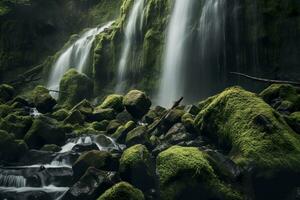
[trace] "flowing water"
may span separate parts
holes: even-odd
[[[169,107],[176,100],[183,96],[188,103],[195,99],[199,99],[199,97],[207,95],[206,89],[210,90],[221,78],[217,75],[223,73],[224,62],[222,62],[225,42],[225,30],[224,26],[225,14],[225,0],[204,0],[201,5],[202,9],[199,15],[199,10],[195,9],[200,3],[196,0],[176,0],[169,26],[163,63],[162,75],[158,95],[158,104]]]
[[[103,135],[87,135],[69,139],[60,152],[56,153],[50,152],[36,151],[36,153],[40,153],[43,157],[33,156],[34,160],[29,160],[35,164],[26,166],[28,158],[25,158],[26,162],[25,165],[14,166],[0,167],[0,199],[22,199],[26,200],[31,198],[30,195],[34,196],[44,194],[46,199],[57,200],[63,197],[73,183],[73,174],[72,165],[81,153],[80,148],[75,148],[78,146],[90,147],[96,150],[107,151],[120,151],[124,148],[117,144],[114,140],[107,136]],[[44,157],[50,157],[50,163],[48,158]],[[41,199],[45,199],[42,195]],[[74,155],[78,155],[75,158]]]
[[[107,28],[110,27],[113,22],[110,22],[103,26],[91,29],[83,33],[78,40],[73,43],[72,45],[62,52],[54,63],[50,72],[47,87],[53,90],[59,90],[59,83],[62,77],[67,70],[72,67],[78,70],[78,72],[85,73],[87,68],[91,63],[90,58],[91,58],[90,54],[93,42],[96,36],[97,35],[102,32]]]
[[[129,16],[124,35],[124,44],[118,66],[117,83],[115,90],[118,93],[123,93],[124,91],[126,82],[125,82],[128,66],[128,61],[131,50],[132,52],[132,47],[136,41],[138,33],[141,32],[143,24],[143,18],[144,0],[134,0],[134,4]]]
[[[190,15],[194,0],[176,0],[174,9],[171,18],[168,31],[167,38],[167,42],[165,51],[163,67],[162,78],[159,91],[158,98],[159,105],[166,106],[171,106],[172,102],[180,98],[183,94],[183,87],[184,77],[181,76],[184,65],[184,61],[186,45],[186,41],[185,39],[189,23]]]

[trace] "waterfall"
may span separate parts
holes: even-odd
[[[224,26],[225,14],[225,0],[204,0],[201,4],[196,0],[176,0],[175,4],[169,25],[163,63],[162,76],[158,93],[158,104],[168,107],[172,105],[172,102],[183,96],[186,102],[191,102],[200,98],[211,94],[210,92],[217,88],[218,82],[221,81],[220,74],[224,75],[224,68],[225,62],[223,62],[225,51],[225,30]],[[198,6],[202,6],[202,10],[199,12]]]
[[[50,89],[58,90],[60,81],[63,75],[69,68],[74,67],[78,71],[82,73],[86,72],[86,68],[90,66],[90,53],[94,39],[99,33],[103,32],[106,28],[110,27],[113,22],[110,22],[103,26],[91,29],[83,33],[80,38],[64,51],[62,52],[54,63],[51,69],[50,74],[48,81],[47,87]]]
[[[124,44],[119,62],[118,66],[117,83],[115,90],[118,93],[123,93],[125,88],[125,80],[128,67],[128,59],[134,43],[136,42],[137,38],[137,34],[142,30],[143,22],[143,16],[144,0],[134,0],[134,4],[129,16],[124,35],[125,39],[124,40]]]
[[[186,41],[185,39],[189,21],[191,8],[192,10],[194,0],[176,0],[174,9],[171,18],[168,30],[166,47],[164,55],[164,59],[162,77],[159,90],[158,99],[159,105],[170,106],[172,103],[183,95],[183,91],[184,77],[181,76],[183,68],[184,53],[186,45]]]
[[[26,180],[23,176],[11,175],[0,174],[0,187],[17,187],[15,188],[25,187],[26,185]]]

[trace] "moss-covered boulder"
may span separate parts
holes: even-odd
[[[0,119],[0,129],[4,130],[10,133],[13,133],[17,139],[23,139],[24,136],[30,128],[32,124],[32,118],[29,116],[21,116],[16,114],[18,113],[11,113],[13,114],[9,114],[9,115],[2,119]]]
[[[39,112],[44,113],[51,112],[53,108],[56,104],[57,103],[55,99],[49,94],[49,90],[46,88],[42,86],[36,86],[34,90],[32,91],[31,95],[30,99],[31,98],[35,106]]]
[[[143,200],[145,199],[143,193],[139,189],[135,188],[131,185],[128,183],[124,182],[120,182],[104,192],[97,200]]]
[[[65,134],[64,130],[59,124],[56,120],[42,116],[40,116],[34,120],[32,125],[28,132],[26,134],[24,138],[25,141],[30,148],[36,149],[40,149],[43,145],[47,144],[51,144],[62,145],[65,143]]]
[[[91,125],[92,128],[98,131],[106,131],[107,125],[108,127],[109,121],[107,120],[103,120],[99,122],[92,122]]]
[[[81,155],[75,162],[72,167],[72,170],[73,168],[75,178],[80,178],[86,171],[89,167],[95,167],[93,168],[109,171],[111,171],[115,169],[114,163],[115,165],[115,163],[111,154],[107,152],[103,151],[91,150],[93,151],[89,151]]]
[[[226,199],[231,200],[238,199],[242,199],[239,193],[234,190],[228,185],[224,183],[218,178],[209,162],[206,160],[206,154],[193,147],[184,147],[174,146],[160,153],[157,158],[157,169],[159,177],[159,181],[162,200],[168,200],[187,199],[191,200],[195,199]]]
[[[0,118],[4,118],[5,117],[13,111],[13,107],[5,104],[0,104]]]
[[[51,114],[51,117],[59,121],[63,121],[65,119],[69,116],[69,111],[65,109],[61,108],[63,109],[60,109]]]
[[[202,109],[195,119],[195,124],[200,131],[212,140],[211,141],[225,152],[240,167],[252,169],[254,179],[253,184],[266,189],[261,193],[256,193],[257,196],[263,195],[268,198],[284,198],[284,191],[293,185],[292,181],[286,181],[297,177],[294,175],[299,173],[300,161],[300,138],[287,124],[282,116],[255,94],[246,91],[238,87],[233,87],[226,90],[220,94],[208,99],[207,102],[202,102]],[[287,182],[284,186],[280,186],[271,183],[277,183]],[[281,173],[287,173],[281,177]],[[289,176],[287,174],[295,174]]]
[[[90,102],[87,100],[85,99],[83,100],[73,107],[71,111],[79,110],[78,111],[82,114],[86,116],[88,116],[92,114],[94,110],[94,108]]]
[[[116,140],[116,142],[124,144],[128,133],[129,132],[135,128],[136,127],[136,123],[132,121],[128,121],[125,125],[122,125],[118,127],[118,129],[110,136]]]
[[[15,162],[25,154],[28,150],[28,148],[26,144],[23,140],[16,140],[14,136],[14,135],[2,130],[0,130],[0,159],[1,161],[10,162]]]
[[[126,181],[132,184],[136,187],[144,191],[154,186],[154,178],[155,172],[150,153],[144,145],[139,144],[129,148],[124,151],[121,157],[119,170],[122,180]]]
[[[59,146],[54,144],[47,144],[43,146],[40,150],[44,151],[57,152],[61,151],[63,149]]]
[[[118,112],[122,112],[124,110],[123,101],[123,97],[122,95],[112,94],[113,95],[108,95],[99,107],[100,108],[112,108],[116,111]]]
[[[68,108],[71,108],[77,104],[84,99],[88,99],[92,97],[93,95],[93,83],[91,79],[85,75],[78,72],[74,69],[70,69],[65,73],[60,82],[60,84],[59,89],[61,93],[59,95],[58,103]]]
[[[125,143],[129,146],[132,146],[136,144],[140,144],[149,145],[150,143],[150,138],[148,132],[148,130],[146,126],[139,126],[129,132],[126,137]]]
[[[100,108],[96,108],[93,113],[87,116],[87,120],[90,121],[98,121],[109,120],[113,120],[115,118],[116,114],[114,109],[110,108],[106,108],[104,109]]]
[[[273,84],[260,93],[260,95],[266,102],[279,111],[283,112],[287,112],[292,113],[290,112],[300,111],[300,92],[296,88],[291,85],[287,84]]]
[[[288,123],[294,131],[300,134],[300,112],[296,112],[292,113],[289,117],[288,115],[287,120]]]
[[[147,113],[149,109],[151,106],[151,102],[149,98],[144,92],[137,90],[132,90],[124,96],[123,103],[126,109],[132,116],[136,118],[140,118]]]
[[[121,125],[121,123],[117,120],[113,120],[111,121],[110,121],[106,128],[106,130],[108,134],[113,134]]]
[[[69,114],[70,115],[66,117],[64,121],[65,124],[77,124],[81,125],[84,124],[85,118],[81,113],[79,110],[75,110],[73,111]]]
[[[15,94],[15,89],[11,86],[6,84],[2,84],[1,86],[0,84],[0,102],[3,101],[1,102],[6,102],[13,99],[13,98]]]

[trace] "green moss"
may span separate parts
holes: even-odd
[[[107,125],[108,127],[109,121],[107,120],[103,120],[100,122],[93,122],[91,125],[93,129],[100,131],[106,131]]]
[[[64,123],[67,124],[76,124],[83,125],[84,123],[85,118],[84,117],[81,113],[80,111],[76,110],[74,110],[74,112],[73,110],[67,118],[65,118]]]
[[[58,109],[60,110],[54,112],[54,114],[53,112],[51,116],[55,119],[59,121],[62,121],[69,116],[69,111],[65,109]]]
[[[73,107],[71,111],[75,111],[76,110],[80,111],[81,114],[85,115],[89,115],[93,113],[94,109],[94,108],[88,100],[85,99],[83,100]]]
[[[129,132],[126,137],[126,139],[125,141],[128,146],[131,146],[137,144],[143,144],[147,145],[150,144],[150,139],[149,135],[147,131],[147,127],[145,126],[139,126]]]
[[[1,86],[0,84],[0,101],[6,102],[10,100],[12,100],[13,97],[15,93],[15,89],[11,86],[6,84],[2,84]]]
[[[74,69],[70,69],[65,73],[60,82],[60,89],[59,89],[61,92],[59,96],[58,103],[68,108],[72,107],[84,99],[88,99],[92,97],[93,95],[93,83],[86,75],[79,73]]]
[[[117,111],[120,112],[122,112],[124,110],[123,101],[123,96],[121,95],[112,94],[112,95],[107,96],[100,106],[98,107],[103,109],[106,108],[112,108]]]
[[[85,172],[89,167],[94,167],[98,169],[106,170],[110,170],[109,166],[111,165],[112,158],[111,154],[107,152],[101,151],[91,150],[93,151],[89,151],[81,155],[75,162],[72,167],[74,172],[74,176],[77,178],[80,178]]]
[[[104,192],[98,199],[99,200],[144,200],[144,196],[142,192],[138,189],[134,188],[133,186],[128,183],[124,182],[121,182],[115,185],[111,188]]]
[[[287,120],[288,123],[293,129],[295,131],[298,133],[300,133],[300,112],[296,112],[292,113],[289,117],[288,115]]]
[[[129,148],[124,151],[121,157],[120,162],[119,172],[120,172],[122,179],[133,184],[135,186],[141,189],[148,188],[150,183],[151,185],[151,180],[154,174],[153,166],[151,162],[151,156],[149,152],[145,146],[140,144],[139,144]]]
[[[12,112],[13,108],[11,106],[4,104],[0,104],[0,118],[4,118],[5,117],[10,113]]]
[[[207,155],[196,148],[192,147],[184,147],[174,146],[160,153],[157,158],[157,168],[159,176],[159,180],[161,191],[161,197],[163,200],[182,199],[183,197],[189,199],[197,199],[200,195],[204,199],[219,199],[242,199],[239,193],[235,191],[220,181],[206,158]]]
[[[43,146],[40,150],[45,151],[57,152],[61,151],[61,147],[58,146],[54,144],[47,144]]]
[[[197,116],[195,120],[195,125],[218,145],[226,151],[234,162],[241,166],[255,166],[262,169],[268,169],[271,171],[275,171],[283,169],[287,169],[293,171],[298,171],[300,163],[300,138],[292,131],[279,114],[255,94],[246,91],[238,87],[234,87],[226,90],[212,99],[207,100],[207,105],[203,106],[201,111]]]

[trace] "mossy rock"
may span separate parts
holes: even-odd
[[[68,108],[71,108],[77,104],[84,99],[90,99],[93,95],[93,83],[91,79],[85,75],[78,72],[74,69],[69,69],[63,76],[60,82],[60,89],[61,93],[59,95],[58,103]]]
[[[124,110],[123,101],[123,96],[121,95],[114,94],[107,96],[100,106],[98,107],[103,109],[108,108],[112,108],[117,112],[122,112]]]
[[[119,170],[122,180],[126,181],[130,183],[136,187],[144,191],[153,187],[154,185],[154,180],[155,172],[153,164],[150,153],[144,145],[139,144],[129,148],[124,151],[121,157]]]
[[[99,131],[106,131],[107,125],[108,127],[109,121],[107,120],[103,120],[100,122],[95,122],[91,123],[91,127],[96,130]]]
[[[118,129],[110,136],[113,138],[119,143],[125,143],[126,138],[128,133],[129,132],[135,128],[136,127],[136,123],[133,121],[129,121],[124,125],[122,125],[118,127]]]
[[[150,143],[150,138],[148,132],[148,130],[146,126],[139,126],[129,132],[126,137],[125,143],[129,146],[132,146],[136,144],[140,144],[149,145]]]
[[[160,190],[161,194],[161,199],[164,200],[189,199],[190,200],[195,199],[226,199],[230,200],[237,199],[243,199],[239,193],[231,188],[230,186],[224,183],[218,178],[209,162],[206,160],[206,154],[194,147],[184,147],[174,146],[160,153],[157,158],[157,169],[159,177]]]
[[[73,111],[77,110],[81,112],[81,114],[86,115],[84,116],[88,116],[92,114],[94,110],[94,108],[90,102],[87,100],[85,99],[83,100],[73,107],[71,111]]]
[[[40,150],[44,151],[57,152],[61,151],[63,149],[59,146],[54,144],[47,144],[43,146]]]
[[[150,107],[151,107],[151,102],[149,98],[144,92],[137,90],[132,90],[124,96],[123,103],[126,109],[132,116],[136,118],[140,118],[148,112]]]
[[[279,109],[281,111],[286,111],[291,112],[300,111],[300,94],[296,87],[291,86],[293,85],[285,84],[273,84],[260,93],[260,95],[268,104],[272,105],[275,109]]]
[[[109,134],[113,134],[121,125],[121,123],[117,120],[112,120],[112,122],[111,120],[106,128],[107,133]]]
[[[195,119],[195,124],[201,133],[208,137],[216,145],[220,148],[239,166],[243,168],[251,168],[253,172],[253,184],[257,183],[266,183],[259,186],[265,188],[264,194],[255,193],[257,196],[262,195],[272,198],[283,198],[284,192],[286,188],[291,187],[293,181],[286,181],[290,183],[278,188],[270,183],[282,182],[286,179],[292,179],[298,176],[294,175],[299,173],[300,165],[300,138],[287,124],[282,116],[255,94],[244,90],[239,87],[233,87],[227,89],[220,94],[208,99],[208,101],[203,103],[202,109]],[[279,175],[286,172],[285,178]],[[265,189],[272,186],[273,188]]]
[[[10,114],[1,120],[0,118],[0,129],[4,130],[10,133],[13,133],[17,139],[22,139],[30,128],[32,124],[32,118],[29,116],[21,116],[16,114],[18,113],[14,113]]]
[[[103,109],[101,108],[96,108],[93,113],[87,116],[87,120],[90,121],[96,121],[111,120],[115,119],[116,115],[115,110],[111,108],[107,108]]]
[[[57,103],[55,99],[49,94],[49,90],[46,88],[42,86],[36,86],[34,90],[32,91],[31,96],[30,98],[32,99],[34,104],[38,111],[42,113],[46,113],[51,112],[53,108]]]
[[[64,123],[67,124],[74,124],[72,125],[76,124],[83,125],[85,121],[85,117],[83,116],[79,110],[75,110],[71,112],[70,115],[65,118]]]
[[[69,111],[65,109],[61,108],[63,109],[60,109],[56,111],[53,113],[52,113],[51,117],[59,121],[62,121],[66,119],[69,115]]]
[[[293,130],[299,134],[300,134],[300,112],[295,112],[293,113],[289,116],[287,117],[287,121],[290,126],[291,126]]]
[[[89,151],[81,155],[75,162],[72,167],[72,170],[73,168],[75,178],[78,179],[84,174],[89,167],[94,167],[94,168],[103,170],[110,171],[114,170],[115,166],[113,166],[114,163],[112,155],[108,152],[103,151],[91,150],[93,151]]]
[[[26,144],[23,140],[16,140],[14,136],[14,135],[2,130],[0,130],[0,159],[1,161],[10,162],[17,162],[28,150],[28,148]]]
[[[12,100],[15,94],[15,89],[11,86],[6,84],[2,84],[1,86],[0,84],[0,101],[4,102],[4,103],[10,100]]]
[[[25,141],[30,148],[35,149],[40,149],[43,145],[47,144],[51,144],[62,145],[65,143],[65,133],[63,127],[62,127],[58,124],[56,120],[42,116],[40,116],[34,120],[32,125],[28,132],[26,134],[24,138]]]
[[[0,118],[4,118],[5,117],[13,111],[13,107],[10,106],[5,104],[1,104],[0,107]]]
[[[143,200],[145,199],[143,193],[138,189],[134,187],[128,183],[124,182],[120,182],[104,192],[97,200]]]

